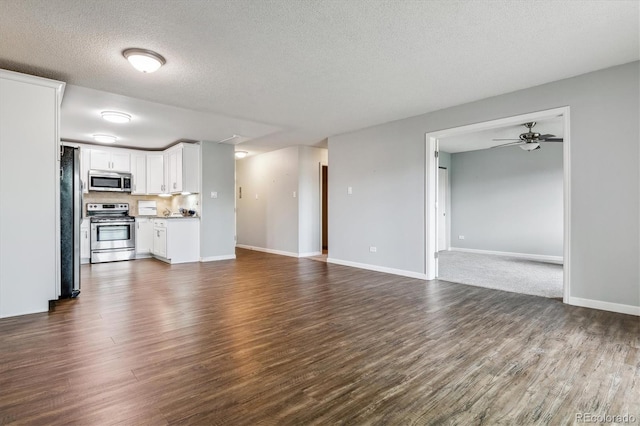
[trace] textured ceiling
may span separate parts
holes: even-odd
[[[74,85],[134,98],[125,102],[133,115],[145,115],[150,104],[135,99],[194,111],[196,122],[210,116],[211,124],[191,133],[189,119],[181,128],[179,122],[167,138],[157,138],[157,147],[167,146],[180,134],[212,140],[231,134],[252,128],[251,140],[240,145],[259,151],[297,144],[315,144],[332,135],[480,99],[639,59],[639,1],[516,1],[484,0],[462,1],[384,1],[364,0],[334,1],[258,0],[214,1],[134,0],[0,0],[0,67],[62,80]],[[132,69],[120,53],[131,46],[155,50],[167,58],[167,64],[154,74],[144,75]],[[71,89],[62,110],[63,135],[87,132],[64,123],[80,122],[83,107],[88,114],[100,107]],[[160,125],[164,115],[154,118],[150,108],[148,130]],[[132,140],[131,146],[148,146],[148,142]]]

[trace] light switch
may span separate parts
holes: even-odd
[[[376,253],[377,251],[377,247],[375,246],[371,246],[370,245],[369,250],[372,253]]]
[[[259,198],[258,194],[256,192],[255,197],[255,199],[258,200]]]
[[[293,198],[296,198],[296,194],[297,195],[295,190],[294,192],[293,190]]]
[[[213,199],[217,199],[218,197],[218,193],[213,191],[211,193],[211,198]]]
[[[347,191],[350,196],[353,192],[352,188],[353,187],[349,186]]]

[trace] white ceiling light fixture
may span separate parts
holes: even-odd
[[[125,113],[114,111],[101,111],[101,115],[104,120],[115,123],[127,123],[131,121],[131,115]]]
[[[540,149],[540,144],[538,143],[527,143],[523,145],[520,145],[520,148],[526,151],[531,151],[535,150]]]
[[[237,159],[241,159],[246,157],[248,154],[248,152],[246,151],[235,151],[235,156]]]
[[[104,143],[114,143],[118,139],[116,136],[103,134],[94,134],[92,135],[93,139],[97,142]]]
[[[130,48],[132,49],[127,49],[122,52],[123,56],[127,59],[134,68],[143,73],[151,73],[157,71],[160,67],[166,63],[166,61],[164,57],[157,53],[149,50],[136,48]]]

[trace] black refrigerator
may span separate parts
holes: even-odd
[[[82,211],[82,185],[80,173],[79,148],[62,146],[60,168],[61,166],[60,185],[60,215],[61,273],[61,285],[60,298],[76,298],[80,292],[80,231]]]

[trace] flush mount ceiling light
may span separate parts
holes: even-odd
[[[246,151],[235,151],[235,157],[239,159],[245,158],[248,154],[248,152]]]
[[[157,70],[167,62],[160,54],[149,50],[136,48],[127,49],[122,52],[123,56],[129,61],[134,68],[143,73],[151,73]]]
[[[125,113],[114,111],[101,111],[101,115],[104,120],[115,123],[126,123],[131,121],[131,115]]]
[[[94,134],[93,137],[96,142],[107,143],[114,143],[117,139],[117,137],[112,135],[100,134]]]

